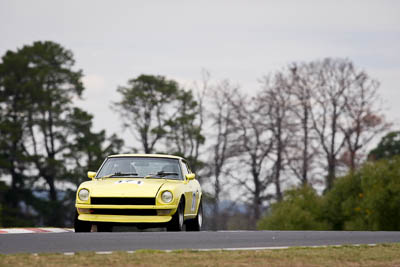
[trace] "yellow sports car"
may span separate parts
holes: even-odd
[[[166,227],[168,231],[182,231],[185,225],[187,231],[200,231],[203,222],[202,193],[200,185],[185,159],[176,156],[152,154],[123,154],[108,156],[101,166],[98,172],[88,172],[88,177],[93,180],[84,182],[79,186],[76,196],[76,208],[77,212],[74,225],[75,232],[90,232],[93,224],[97,226],[97,231],[112,231],[112,226],[127,224],[136,226],[140,229],[155,227]]]

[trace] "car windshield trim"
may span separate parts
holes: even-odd
[[[182,170],[180,164],[181,161],[178,159],[166,157],[153,157],[131,156],[121,156],[119,157],[108,157],[103,163],[99,169],[97,178],[102,179],[118,177],[145,178],[163,179],[174,180],[185,180],[181,172]],[[110,161],[118,160],[121,159],[133,159],[133,163],[137,159],[138,161],[130,165],[130,167],[133,167],[130,172],[128,169],[125,173],[123,169],[113,171],[109,164],[111,164]],[[141,165],[140,162],[147,162],[148,159],[150,164],[155,160],[156,168],[151,168],[145,166],[151,166],[152,165]],[[170,165],[175,165],[177,169],[170,168],[164,169],[162,168],[164,163],[168,165],[168,161]],[[159,163],[162,162],[163,164]]]
[[[150,174],[146,176],[143,177],[146,178],[154,178],[158,179],[160,178],[169,179],[165,176],[171,175],[175,175],[177,176],[180,174],[176,172],[167,172],[161,171],[155,174]]]
[[[164,177],[153,175],[155,174],[149,174],[151,175],[147,175],[142,178],[147,179],[169,179]]]
[[[132,176],[136,176],[139,174],[135,173],[128,173],[116,172],[116,173],[108,175],[101,177],[99,178],[104,178],[119,177]]]

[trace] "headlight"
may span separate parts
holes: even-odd
[[[161,196],[162,201],[165,203],[170,203],[173,199],[173,194],[169,191],[164,191]]]
[[[78,198],[82,201],[87,201],[89,198],[89,191],[86,189],[81,189],[78,194]]]

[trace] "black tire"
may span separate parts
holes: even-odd
[[[183,230],[184,222],[184,201],[182,197],[176,212],[173,216],[171,221],[168,223],[167,227],[167,231],[181,231]]]
[[[104,223],[101,223],[97,224],[97,232],[112,232],[113,230],[113,225],[111,224]]]
[[[86,221],[82,221],[78,219],[78,213],[76,213],[74,223],[74,228],[75,232],[91,232],[92,223]]]
[[[200,202],[197,214],[195,218],[193,219],[187,220],[186,225],[186,231],[201,231],[201,230],[203,223],[203,212],[202,203],[200,200]]]

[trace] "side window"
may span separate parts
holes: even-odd
[[[183,162],[182,160],[182,170],[184,177],[185,175],[190,173],[189,169],[186,163],[187,162]]]

